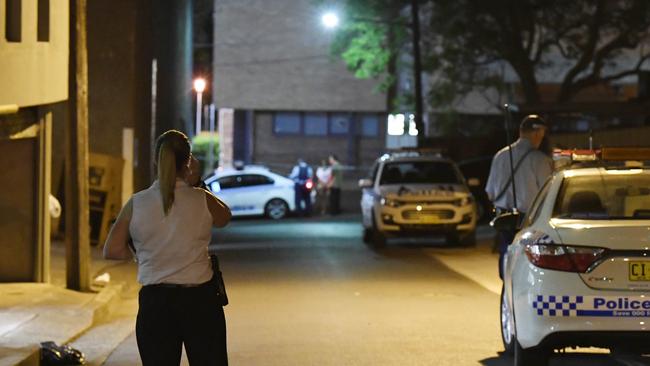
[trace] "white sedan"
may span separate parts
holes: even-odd
[[[272,172],[266,168],[257,166],[248,166],[241,169],[232,169],[218,170],[216,174],[206,179],[205,183],[210,190],[216,194],[230,207],[233,216],[264,215],[273,219],[281,219],[295,209],[295,203],[294,182],[288,178]]]
[[[650,168],[604,165],[571,169],[556,172],[540,190],[507,253],[504,263],[504,283],[501,299],[501,330],[506,352],[514,352],[516,366],[546,365],[552,350],[570,347],[600,347],[628,353],[648,354],[650,347]],[[501,217],[494,220],[495,227],[504,228],[513,223],[512,218]]]

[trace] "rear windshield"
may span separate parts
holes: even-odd
[[[577,176],[564,179],[554,209],[554,218],[606,220],[619,219],[650,219],[650,173],[640,170],[610,170],[603,174],[591,176]]]
[[[383,168],[380,181],[380,185],[399,184],[436,184],[440,183],[455,184],[461,183],[461,180],[456,170],[452,164],[445,162],[436,162],[425,161],[421,162],[399,162],[387,163]]]

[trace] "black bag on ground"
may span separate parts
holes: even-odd
[[[228,297],[226,291],[225,286],[222,275],[219,265],[218,258],[216,255],[210,255],[211,262],[213,271],[213,276],[212,281],[218,293],[219,302],[222,307],[228,305]]]

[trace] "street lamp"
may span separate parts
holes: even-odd
[[[336,28],[339,24],[339,18],[337,14],[331,11],[326,13],[322,16],[321,20],[323,24],[326,28]]]
[[[196,78],[193,83],[194,89],[197,93],[196,114],[196,126],[195,135],[199,134],[201,130],[201,122],[202,114],[201,116],[202,108],[202,94],[205,89],[206,85],[205,79],[201,78]]]
[[[419,10],[418,0],[411,0],[411,23],[397,22],[388,20],[368,18],[353,18],[352,20],[361,22],[380,23],[407,26],[411,29],[412,38],[413,58],[414,88],[415,112],[413,117],[417,132],[418,146],[421,147],[424,139],[422,82],[422,72],[420,50],[420,33]],[[322,24],[327,28],[336,28],[339,24],[339,18],[335,12],[327,12],[321,18]]]

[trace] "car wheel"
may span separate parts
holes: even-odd
[[[380,231],[377,227],[374,212],[372,215],[372,227],[368,233],[368,239],[367,243],[371,245],[376,248],[380,248],[386,246],[386,238],[385,234]],[[365,239],[365,234],[364,237]]]
[[[362,239],[364,243],[369,244],[371,243],[373,235],[373,233],[372,229],[368,228],[363,228],[363,235]]]
[[[287,214],[289,210],[288,204],[283,200],[278,198],[274,198],[269,201],[265,206],[265,212],[266,216],[272,219],[279,219],[284,218]]]
[[[514,353],[514,342],[515,338],[514,333],[514,321],[510,307],[509,303],[507,301],[505,293],[505,288],[506,287],[502,286],[501,294],[500,309],[500,313],[501,335],[504,348],[506,354],[511,355]]]
[[[514,344],[514,366],[547,366],[549,358],[549,352],[544,349],[537,347],[523,349],[514,336],[513,340]]]

